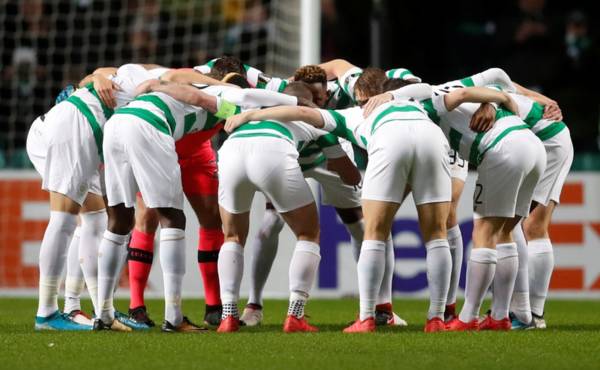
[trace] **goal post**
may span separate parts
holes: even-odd
[[[320,63],[320,55],[321,47],[320,43],[321,29],[321,0],[301,0],[300,10],[301,14],[300,31],[300,56],[299,65],[316,64]]]

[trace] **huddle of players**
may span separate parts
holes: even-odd
[[[152,263],[154,234],[160,222],[160,260],[164,278],[165,316],[163,332],[192,332],[205,330],[184,317],[181,308],[181,285],[185,271],[183,193],[192,205],[201,225],[198,258],[207,300],[205,323],[219,325],[218,332],[238,331],[240,324],[258,325],[262,319],[262,292],[276,253],[278,236],[285,220],[298,239],[290,265],[290,304],[284,326],[286,332],[316,331],[303,314],[320,260],[317,207],[304,177],[312,177],[322,185],[325,202],[334,206],[350,233],[357,263],[361,315],[345,332],[370,332],[378,325],[407,325],[392,309],[391,285],[395,260],[390,230],[395,213],[406,196],[412,191],[426,248],[430,304],[425,332],[543,327],[543,308],[553,264],[548,225],[572,160],[572,144],[557,103],[515,83],[500,69],[491,69],[465,79],[431,87],[404,68],[385,72],[375,68],[360,69],[343,60],[299,68],[290,80],[269,77],[231,57],[223,57],[191,70],[169,70],[158,66],[126,65],[119,68],[101,68],[80,83],[81,88],[34,122],[27,141],[28,152],[50,195],[51,215],[40,253],[40,298],[36,322],[36,329],[129,331],[153,326],[144,306],[143,293]],[[455,213],[467,172],[467,159],[478,169],[478,177],[474,200],[473,248],[468,262],[466,300],[460,315],[454,312],[463,248]],[[269,200],[260,231],[252,241],[250,300],[241,317],[237,309],[251,205],[255,191],[261,191]],[[116,311],[111,301],[129,244],[128,260],[131,290],[129,316]],[[86,284],[92,298],[95,316],[94,324],[79,308],[79,295]],[[223,127],[230,134],[219,152],[218,172],[209,139]],[[59,279],[66,262],[65,314],[58,312],[57,299]],[[493,283],[492,311],[480,322],[479,313],[484,295]],[[369,155],[364,177],[358,172],[364,151]],[[103,193],[108,205],[108,223],[104,211]]]

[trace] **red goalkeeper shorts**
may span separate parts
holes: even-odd
[[[176,150],[178,154],[181,171],[183,190],[186,195],[218,195],[218,176],[216,156],[211,144],[210,139],[221,127],[219,126],[212,130],[206,132],[202,131],[197,133],[187,135],[176,143]]]

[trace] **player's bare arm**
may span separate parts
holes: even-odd
[[[111,75],[117,74],[116,73],[118,68],[114,67],[100,67],[95,70],[90,74],[85,77],[79,82],[78,87],[83,87],[88,84],[88,83],[93,82],[94,76],[101,76],[107,78]]]
[[[560,121],[563,119],[561,109],[556,101],[538,92],[528,89],[517,83],[511,80],[510,76],[501,68],[491,68],[474,76],[474,81],[477,86],[483,86],[492,84],[496,84],[510,92],[517,92],[517,93],[528,97],[544,106],[544,118],[549,120]]]
[[[395,98],[393,96],[390,92],[387,92],[371,97],[368,101],[363,108],[363,117],[367,117],[379,106],[383,104],[391,101]]]
[[[327,75],[327,79],[329,80],[338,78],[339,80],[349,69],[357,67],[344,59],[335,59],[319,65],[319,66],[324,69]]]
[[[339,158],[331,159],[327,159],[327,169],[337,173],[345,184],[353,186],[359,185],[362,179],[362,177],[360,173],[356,167],[347,155]]]
[[[513,81],[513,83],[516,88],[517,93],[524,95],[541,104],[544,106],[544,114],[543,118],[554,121],[562,121],[563,117],[561,109],[556,101],[538,92],[528,89],[517,83]]]
[[[171,83],[162,81],[157,84],[156,82],[150,83],[148,91],[155,92],[161,92],[166,94],[181,102],[203,108],[207,111],[212,113],[216,113],[218,109],[218,103],[216,97],[209,95],[190,85]]]
[[[396,90],[385,92],[370,98],[363,108],[363,116],[367,117],[380,105],[393,100],[398,100],[412,98],[419,100],[422,100],[430,97],[432,93],[431,85],[424,83],[415,83],[400,88]]]
[[[513,113],[518,114],[518,109],[517,105],[507,93],[487,88],[477,87],[470,87],[468,88],[458,89],[449,93],[444,96],[444,102],[447,110],[451,111],[458,107],[461,104],[466,102],[477,103],[495,103],[500,104]]]
[[[160,68],[166,68],[166,67],[161,65],[155,64],[140,64],[141,66],[147,70],[150,70]]]
[[[93,73],[87,76],[79,82],[78,87],[83,87],[90,83],[92,83],[102,102],[110,108],[115,108],[116,103],[113,91],[120,90],[119,85],[109,79],[109,76],[116,74],[118,68],[112,67],[102,67],[96,69]]]
[[[161,80],[177,83],[186,84],[194,84],[217,85],[221,85],[234,87],[235,85],[228,84],[216,79],[212,78],[193,69],[189,68],[182,68],[180,69],[173,69],[166,72],[161,76]]]
[[[283,122],[292,121],[301,121],[317,128],[324,128],[324,123],[323,118],[317,109],[310,108],[308,107],[280,106],[265,109],[245,112],[239,114],[228,118],[225,125],[225,131],[230,133],[238,127],[250,121],[271,120],[275,120]]]

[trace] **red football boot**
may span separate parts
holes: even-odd
[[[233,316],[228,316],[223,320],[222,320],[217,330],[217,332],[222,333],[226,333],[235,332],[239,331],[239,319]]]
[[[458,317],[457,317],[452,320],[446,324],[446,331],[478,331],[479,329],[479,323],[477,319],[474,319],[468,323],[465,323],[461,321]]]
[[[424,332],[429,333],[437,332],[446,331],[446,325],[442,319],[437,317],[434,317],[434,318],[427,320],[426,324],[424,328]]]
[[[491,315],[487,315],[479,324],[479,330],[488,330],[503,331],[507,331],[511,330],[511,320],[507,317],[500,320],[496,320],[491,317]]]
[[[283,330],[285,333],[306,332],[317,332],[318,328],[309,324],[306,319],[306,317],[303,317],[300,319],[292,315],[288,315],[285,321],[283,326]]]
[[[357,319],[353,324],[343,330],[344,333],[365,333],[374,332],[376,327],[375,320],[372,316],[364,320]]]

